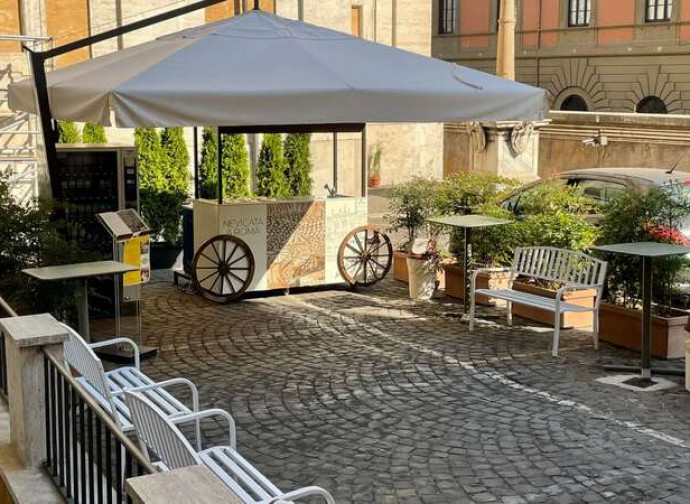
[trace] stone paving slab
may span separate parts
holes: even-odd
[[[585,333],[562,331],[560,358],[550,356],[551,334],[549,328],[507,327],[494,317],[502,313],[485,307],[481,314],[495,316],[470,334],[459,318],[461,307],[452,301],[413,302],[407,299],[406,285],[390,280],[379,286],[357,292],[341,289],[253,298],[222,306],[161,281],[145,287],[143,325],[147,343],[161,348],[158,356],[144,364],[145,371],[155,378],[184,376],[199,384],[202,406],[229,409],[237,421],[239,450],[282,489],[315,484],[331,490],[339,504],[493,503],[653,503],[690,502],[690,396],[681,386],[661,392],[642,393],[596,382],[605,375],[601,363],[637,361],[636,355],[604,344],[598,353]],[[208,442],[224,443],[225,437],[221,425],[205,425]]]

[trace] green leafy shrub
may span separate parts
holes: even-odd
[[[58,143],[77,143],[81,142],[80,135],[78,130],[74,122],[70,121],[58,121]]]
[[[635,192],[624,193],[610,200],[603,210],[603,217],[601,223],[601,243],[624,243],[654,241],[689,246],[688,241],[679,230],[684,220],[690,217],[690,202],[686,196],[668,191],[655,189],[646,194]],[[640,282],[641,272],[641,259],[615,254],[605,254],[608,265],[608,301],[632,308],[639,306],[641,290]],[[674,303],[675,286],[679,272],[689,265],[684,257],[663,258],[654,260],[653,275],[653,301],[660,313],[667,314]]]
[[[4,178],[0,178],[0,295],[23,316],[30,313],[50,312],[60,319],[74,320],[76,315],[74,303],[74,285],[70,282],[59,282],[48,286],[37,281],[32,281],[19,272],[25,268],[89,261],[98,259],[95,253],[82,250],[81,244],[76,241],[68,241],[65,237],[65,222],[53,220],[51,203],[44,201],[38,201],[31,205],[21,205],[11,193],[10,186]]]
[[[464,215],[473,213],[475,207],[492,203],[496,203],[506,196],[520,184],[517,180],[507,178],[491,174],[473,173],[458,173],[445,178],[440,186],[437,205],[439,213],[446,215]]]
[[[384,220],[388,223],[390,231],[395,233],[400,231],[404,233],[404,241],[398,245],[399,250],[408,251],[419,234],[424,232],[431,235],[431,231],[426,221],[428,217],[437,214],[437,210],[439,187],[439,182],[430,179],[419,177],[415,177],[409,181],[393,188],[390,194],[388,213],[384,216]]]
[[[524,194],[521,198],[520,203],[522,210],[522,215],[535,215],[539,214],[552,215],[562,212],[573,214],[589,214],[595,212],[597,209],[596,203],[590,198],[582,194],[578,188],[569,186],[562,186],[545,183],[537,186]]]
[[[135,131],[135,143],[138,149],[139,157],[141,210],[144,217],[153,231],[154,238],[160,238],[169,243],[175,245],[179,244],[181,236],[180,229],[181,209],[187,197],[188,177],[184,178],[178,171],[174,171],[170,168],[171,162],[164,148],[158,131],[154,128],[142,128]]]
[[[312,187],[312,181],[311,176],[312,166],[310,158],[310,152],[311,134],[288,134],[285,139],[284,145],[285,157],[287,165],[286,177],[290,187],[290,191],[293,196],[307,196],[311,195]]]
[[[165,175],[172,190],[187,195],[190,186],[189,155],[187,145],[184,138],[184,130],[180,127],[164,128],[161,134],[161,145],[167,159]]]
[[[104,144],[108,142],[104,127],[100,125],[97,125],[88,123],[83,126],[82,134],[83,142],[91,144]]]
[[[222,135],[222,154],[223,176],[223,185],[224,197],[236,198],[251,196],[250,183],[250,169],[246,146],[245,136],[241,134]]]
[[[279,134],[265,134],[259,156],[257,172],[257,192],[259,196],[278,198],[284,198],[290,196],[291,192],[290,184],[286,175],[287,169],[287,164],[283,152],[281,138]]]
[[[218,143],[217,133],[215,128],[207,126],[203,128],[201,161],[199,169],[200,183],[199,193],[201,198],[214,199],[218,197],[217,185]]]
[[[373,178],[378,178],[381,174],[382,148],[379,143],[372,148],[368,160],[369,172],[369,176]]]

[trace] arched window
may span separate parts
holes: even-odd
[[[637,113],[655,114],[667,114],[668,112],[666,105],[663,100],[658,97],[654,96],[647,96],[640,101],[637,105],[636,110]]]
[[[564,111],[585,112],[589,110],[588,106],[586,102],[581,96],[574,94],[567,96],[562,103],[560,109]]]

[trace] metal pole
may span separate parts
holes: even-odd
[[[333,190],[337,195],[338,189],[338,133],[334,131],[333,136]]]
[[[463,228],[464,236],[464,262],[463,266],[464,272],[464,282],[463,305],[463,315],[467,315],[469,310],[470,284],[470,277],[471,259],[472,251],[470,242],[471,238],[471,232],[470,228]]]
[[[194,191],[195,199],[199,199],[199,168],[198,145],[198,128],[194,126],[193,130],[194,142],[193,140],[194,158]]]
[[[217,131],[217,172],[218,178],[217,183],[218,199],[218,203],[220,206],[223,202],[223,177],[222,154],[222,134],[219,128]]]
[[[651,379],[651,337],[652,325],[651,314],[652,292],[652,257],[643,257],[643,270],[642,291],[643,303],[642,326],[642,338],[641,355],[642,359],[641,370],[641,378],[646,379]]]
[[[366,147],[367,143],[366,136],[366,125],[364,125],[362,130],[361,137],[361,193],[362,197],[367,197],[367,176],[366,153]]]

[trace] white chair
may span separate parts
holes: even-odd
[[[67,369],[76,371],[79,375],[74,378],[98,403],[114,420],[122,432],[133,431],[131,416],[123,394],[128,390],[135,390],[143,393],[160,408],[165,415],[172,417],[198,412],[199,408],[198,392],[196,387],[189,379],[177,378],[156,382],[141,371],[139,349],[135,342],[127,338],[120,338],[89,344],[72,328],[63,324],[69,333],[69,338],[64,344],[64,358]],[[125,366],[106,372],[101,361],[92,349],[121,344],[125,344],[131,347],[134,355],[134,366]],[[171,394],[166,389],[175,386],[184,386],[190,390],[192,406],[191,409]],[[196,425],[196,445],[201,447],[200,427]]]
[[[324,499],[327,504],[335,504],[335,499],[324,489],[315,485],[284,493],[273,484],[235,450],[235,424],[230,415],[222,410],[211,410],[174,417],[167,417],[161,409],[141,393],[127,391],[125,395],[142,453],[150,460],[151,452],[160,458],[159,469],[170,470],[196,465],[205,465],[225,483],[241,500],[245,504],[272,504],[282,500],[289,501],[317,495]],[[196,451],[176,426],[189,421],[195,421],[214,416],[220,416],[228,420],[229,434],[229,445],[213,447]]]

